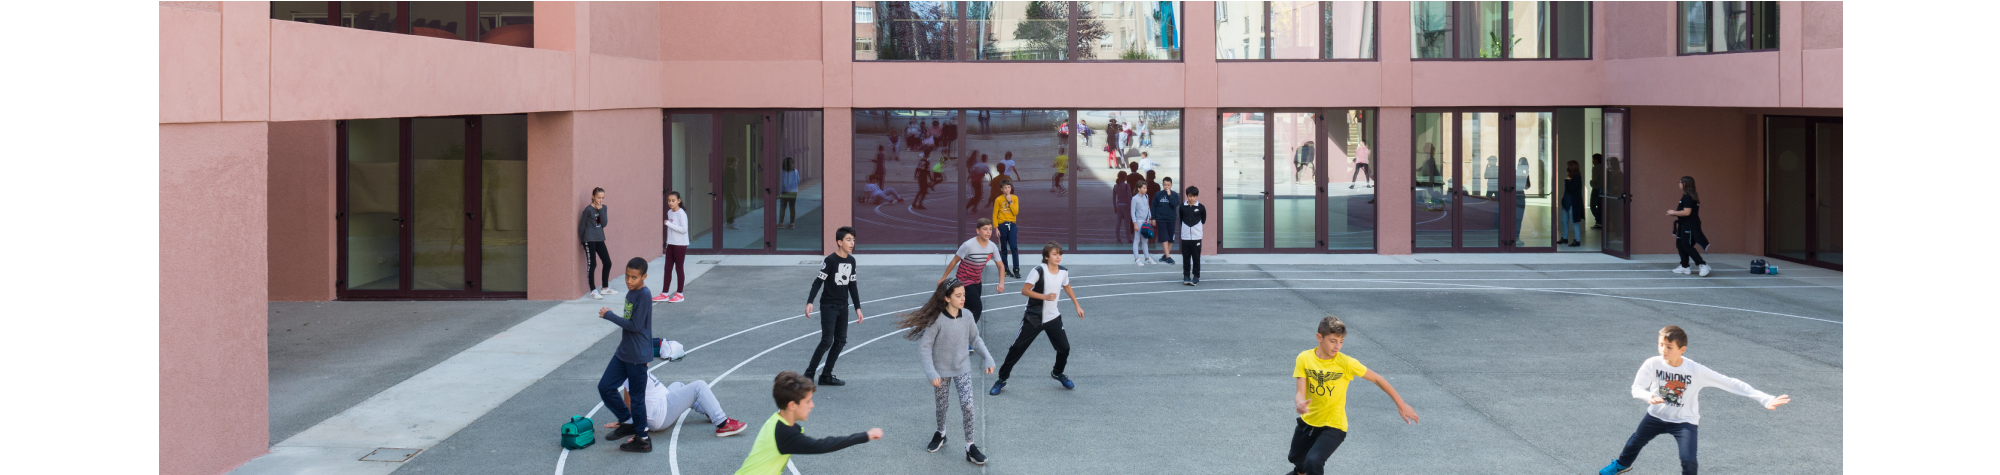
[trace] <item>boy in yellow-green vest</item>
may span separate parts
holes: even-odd
[[[783,371],[774,378],[773,397],[780,410],[773,414],[760,429],[753,444],[753,448],[736,475],[780,475],[793,454],[820,454],[833,452],[883,437],[880,427],[845,436],[814,439],[804,435],[799,424],[809,416],[814,406],[812,396],[817,387],[812,380],[792,371]]]

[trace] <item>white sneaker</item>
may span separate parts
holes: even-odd
[[[1707,264],[1703,264],[1698,267],[1698,272],[1699,276],[1707,277],[1710,273],[1710,268]]]
[[[603,297],[598,291],[594,290],[589,293],[589,296],[593,299],[603,300]]]
[[[601,295],[614,295],[619,293],[617,291],[609,287],[606,287],[600,290]]]
[[[1678,274],[1684,274],[1682,275],[1690,274],[1689,268],[1682,266],[1678,266],[1672,270],[1673,273]]]
[[[1146,264],[1143,258],[1135,258],[1135,266],[1139,266],[1143,267]]]

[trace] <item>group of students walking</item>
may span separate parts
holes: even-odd
[[[1013,230],[1019,201],[1009,192],[996,198],[994,219],[979,218],[975,236],[958,246],[927,301],[917,310],[900,316],[894,325],[917,344],[917,362],[934,391],[936,429],[925,448],[935,453],[948,443],[947,421],[954,391],[961,418],[966,460],[983,466],[988,459],[975,442],[974,368],[999,376],[986,393],[996,397],[1004,392],[1017,361],[1044,333],[1057,353],[1050,377],[1068,390],[1076,384],[1065,374],[1070,348],[1059,302],[1066,293],[1078,319],[1085,318],[1058,242],[1042,246],[1042,263],[1021,274]],[[845,386],[833,372],[846,341],[850,305],[857,324],[863,320],[854,252],[857,236],[852,226],[835,231],[835,251],[826,257],[809,287],[805,316],[811,319],[818,304],[821,337],[803,374],[783,370],[773,380],[773,398],[778,410],[765,421],[737,475],[777,475],[793,455],[828,453],[883,437],[880,427],[839,437],[806,437],[800,425],[814,409],[813,395],[820,386]],[[748,425],[728,417],[703,380],[664,385],[647,371],[647,362],[661,351],[653,335],[651,301],[659,301],[645,285],[648,262],[635,256],[626,265],[624,315],[600,307],[596,316],[621,327],[621,339],[597,386],[600,396],[617,421],[606,424],[608,441],[630,437],[619,450],[650,453],[650,432],[665,428],[675,415],[691,408],[715,424],[719,438],[741,433]],[[1317,323],[1315,347],[1298,353],[1293,368],[1295,419],[1287,460],[1294,474],[1319,474],[1347,436],[1346,394],[1349,383],[1357,378],[1375,384],[1394,401],[1400,418],[1415,425],[1419,416],[1384,377],[1341,350],[1349,327],[1337,316],[1326,316]],[[1649,403],[1647,413],[1616,459],[1600,470],[1601,475],[1629,472],[1643,446],[1661,434],[1675,436],[1684,475],[1697,473],[1698,393],[1707,386],[1753,398],[1769,410],[1791,402],[1788,395],[1772,396],[1684,357],[1688,336],[1679,326],[1666,326],[1657,333],[1659,356],[1643,361],[1631,384],[1631,396]],[[1199,283],[1201,228],[1207,216],[1197,188],[1190,186],[1182,193],[1164,193],[1171,211],[1153,215],[1157,197],[1138,192],[1132,205],[1134,226],[1159,226],[1167,215],[1183,245],[1183,285]],[[983,313],[984,273],[997,266],[996,295],[1006,293],[1007,277],[1022,279],[1020,293],[1027,298],[1020,330],[999,365],[989,351],[977,325]],[[1699,199],[1692,177],[1681,178],[1682,201],[1668,214],[1677,218],[1674,235],[1683,260],[1676,273],[1686,273],[1690,257],[1704,276],[1709,272],[1696,247],[1707,246],[1699,226]],[[591,282],[593,298],[609,295],[608,262],[601,239],[606,213],[602,188],[594,190],[579,227],[587,251],[604,259],[604,289]],[[669,193],[669,269],[674,268],[674,232],[680,232],[680,259],[685,257],[685,217],[675,193]],[[993,240],[998,227],[1009,246]],[[1010,268],[1004,247],[1015,247]]]

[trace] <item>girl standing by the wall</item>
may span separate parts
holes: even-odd
[[[664,261],[665,273],[662,277],[661,292],[652,300],[674,303],[682,302],[684,297],[679,290],[684,290],[686,273],[685,260],[689,244],[689,222],[687,214],[683,208],[680,194],[676,190],[667,193],[667,215],[663,225],[668,229]]]
[[[586,279],[590,297],[594,299],[602,299],[604,295],[612,295],[618,292],[610,287],[609,275],[612,264],[605,243],[605,236],[603,230],[608,221],[608,209],[605,204],[604,189],[599,186],[592,191],[590,203],[583,208],[578,225],[579,238],[583,247],[586,260]],[[600,261],[603,268],[597,267]]]
[[[957,392],[966,443],[966,457],[969,462],[982,465],[986,463],[986,458],[974,443],[974,397],[969,356],[956,350],[962,345],[972,347],[983,361],[985,370],[989,375],[994,371],[995,361],[980,336],[977,324],[963,310],[967,289],[953,277],[939,284],[930,300],[918,310],[903,316],[897,324],[898,328],[909,329],[905,337],[918,343],[919,362],[934,388],[937,428],[926,450],[934,453],[942,448],[947,438],[945,429],[948,389],[944,386],[948,381]]]
[[[1697,267],[1695,271],[1701,276],[1708,276],[1710,269],[1703,259],[1697,246],[1706,247],[1707,240],[1702,232],[1699,211],[1700,202],[1695,181],[1691,176],[1683,176],[1678,183],[1683,193],[1675,209],[1667,211],[1667,215],[1677,217],[1674,227],[1675,242],[1680,258],[1679,266],[1672,271],[1679,274],[1690,274],[1689,262],[1690,258]]]
[[[1144,266],[1152,262],[1148,257],[1147,245],[1152,239],[1143,235],[1144,227],[1151,219],[1151,206],[1147,184],[1143,182],[1143,178],[1136,176],[1131,176],[1131,189],[1135,191],[1130,202],[1130,220],[1134,229],[1133,238],[1133,254],[1135,258],[1135,265]]]

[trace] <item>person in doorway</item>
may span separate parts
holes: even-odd
[[[857,263],[852,254],[856,242],[855,229],[844,225],[835,232],[835,252],[826,256],[817,277],[810,286],[805,314],[806,318],[812,318],[815,300],[821,304],[821,337],[804,374],[807,379],[812,379],[817,368],[819,376],[817,384],[827,386],[843,386],[845,382],[834,376],[833,369],[841,351],[846,344],[848,323],[846,317],[848,306],[852,304],[857,324],[865,318],[861,312],[861,300],[858,294]],[[825,366],[818,365],[824,356]]]
[[[1154,241],[1161,245],[1162,253],[1157,262],[1170,265],[1175,263],[1172,257],[1172,249],[1178,233],[1178,225],[1179,207],[1182,201],[1181,194],[1174,188],[1172,177],[1162,177],[1158,191],[1152,193],[1152,213],[1154,228]]]
[[[1058,147],[1058,153],[1054,160],[1053,167],[1054,171],[1051,176],[1051,192],[1058,193],[1059,197],[1067,194],[1067,189],[1063,186],[1065,178],[1070,166],[1070,157],[1067,155],[1065,147]]]
[[[601,186],[593,189],[589,204],[584,207],[579,218],[578,228],[579,238],[583,247],[586,263],[586,278],[589,298],[601,300],[605,295],[615,295],[608,278],[612,264],[605,243],[604,229],[608,222],[608,208],[605,202],[605,191]]]
[[[936,452],[942,448],[947,439],[945,430],[948,390],[957,390],[966,442],[966,460],[983,466],[988,460],[974,442],[974,400],[971,362],[967,354],[958,352],[957,347],[964,345],[979,354],[987,374],[993,373],[995,363],[982,338],[976,321],[978,311],[967,308],[973,289],[954,278],[941,281],[928,301],[919,309],[903,316],[897,324],[898,328],[907,329],[906,338],[919,342],[917,359],[934,389],[937,429],[927,446],[927,451]],[[964,318],[968,312],[973,313],[973,319]],[[952,388],[944,387],[950,381]]]
[[[724,171],[724,181],[725,219],[726,228],[731,230],[740,229],[734,224],[734,220],[739,214],[741,206],[739,202],[740,198],[738,190],[741,181],[735,157],[725,157],[726,167]]]
[[[796,227],[796,219],[797,211],[796,206],[801,178],[799,172],[794,165],[794,159],[790,157],[785,157],[781,168],[778,218],[779,226],[786,229],[792,229]]]
[[[1078,319],[1083,319],[1084,315],[1070,282],[1067,269],[1061,266],[1062,249],[1060,244],[1052,241],[1044,245],[1042,252],[1044,262],[1031,270],[1022,282],[1022,294],[1028,298],[1022,326],[1015,342],[1011,345],[998,373],[998,377],[988,394],[998,396],[1005,386],[1014,366],[1040,333],[1047,332],[1049,341],[1057,352],[1051,376],[1066,389],[1074,389],[1074,384],[1064,373],[1070,348],[1060,317],[1058,289],[1068,293],[1071,303],[1076,309]]]
[[[658,432],[672,425],[682,412],[692,409],[716,424],[716,437],[726,437],[738,434],[747,428],[746,424],[728,417],[706,382],[701,380],[694,380],[686,383],[676,382],[664,386],[654,375],[648,374],[646,389],[642,392],[645,396],[646,416],[649,432]],[[622,398],[628,406],[632,404],[628,386],[621,383],[619,390]],[[608,429],[614,429],[621,423],[614,422],[603,425]]]
[[[1602,229],[1603,177],[1605,173],[1603,157],[1601,153],[1592,154],[1590,165],[1590,176],[1587,193],[1588,197],[1588,204],[1592,222],[1590,229]]]
[[[1527,157],[1520,157],[1517,162],[1515,176],[1515,190],[1513,194],[1514,216],[1514,235],[1517,242],[1521,241],[1524,236],[1522,232],[1526,210],[1526,196],[1533,183],[1529,177],[1531,170]],[[1496,171],[1491,176],[1498,177]]]
[[[1206,207],[1199,202],[1199,191],[1197,187],[1188,186],[1184,195],[1184,200],[1179,209],[1179,234],[1182,250],[1183,283],[1190,286],[1198,285],[1201,269],[1200,257],[1202,253],[1203,228],[1206,218]]]
[[[1294,159],[1294,183],[1300,182],[1304,170],[1312,167],[1316,156],[1316,148],[1313,141],[1310,140],[1305,142],[1296,149]]]
[[[1147,191],[1148,186],[1141,177],[1133,176],[1131,186],[1134,194],[1131,198],[1129,212],[1130,221],[1133,228],[1133,255],[1135,259],[1135,265],[1142,267],[1153,263],[1150,258],[1148,248],[1151,238],[1145,235],[1147,225],[1152,222],[1150,199],[1151,195]]]
[[[782,371],[774,379],[772,396],[779,409],[762,426],[753,442],[754,446],[735,475],[782,475],[792,455],[829,453],[859,444],[881,439],[883,435],[882,429],[875,428],[841,437],[813,438],[804,435],[800,423],[807,419],[814,408],[813,394],[817,389],[811,379],[790,371]]]
[[[1131,209],[1130,200],[1134,193],[1131,188],[1132,176],[1129,172],[1122,170],[1116,176],[1111,192],[1112,215],[1114,226],[1114,237],[1117,243],[1124,244],[1134,232],[1128,217]]]
[[[1355,157],[1350,159],[1351,164],[1353,170],[1350,175],[1350,184],[1349,189],[1354,189],[1356,178],[1358,177],[1367,181],[1367,187],[1373,188],[1374,184],[1370,162],[1370,155],[1371,151],[1365,143],[1359,143],[1356,148]]]
[[[678,190],[667,193],[667,210],[664,225],[668,229],[663,261],[665,272],[662,279],[663,290],[652,300],[659,302],[679,303],[684,301],[685,279],[687,272],[685,265],[685,260],[690,243],[688,234],[690,222]]]
[[[621,423],[607,436],[606,440],[617,440],[630,436],[631,440],[619,446],[620,450],[631,452],[651,452],[652,446],[647,428],[648,413],[646,390],[647,364],[659,352],[653,343],[651,294],[644,286],[648,263],[644,258],[634,257],[628,261],[625,271],[625,284],[630,291],[625,299],[624,310],[626,315],[622,317],[607,307],[599,309],[596,316],[621,327],[620,341],[597,386],[602,402]],[[629,410],[617,390],[622,381],[630,390],[632,405]]]
[[[1009,277],[1020,279],[1019,266],[1018,227],[1016,222],[1020,209],[1020,199],[1014,193],[1014,188],[1011,179],[1003,176],[995,180],[995,198],[993,204],[992,219],[996,224],[999,235],[1001,271]]]
[[[1679,266],[1672,270],[1678,274],[1690,274],[1690,259],[1696,267],[1694,271],[1704,277],[1710,274],[1710,269],[1701,256],[1701,251],[1706,248],[1707,239],[1702,232],[1699,212],[1700,202],[1695,181],[1691,176],[1684,176],[1679,180],[1678,185],[1683,193],[1675,209],[1667,210],[1667,215],[1677,217],[1673,227],[1676,247],[1679,254]]]
[[[1295,409],[1298,414],[1287,460],[1293,465],[1293,474],[1323,475],[1326,462],[1348,435],[1349,425],[1346,408],[1346,396],[1351,380],[1362,379],[1375,384],[1394,401],[1399,416],[1408,424],[1418,424],[1418,415],[1400,396],[1386,378],[1341,351],[1347,331],[1345,324],[1336,316],[1327,316],[1319,322],[1316,335],[1317,345],[1296,355],[1293,373],[1296,387],[1294,397]]]
[[[972,311],[975,322],[981,318],[983,312],[982,293],[982,279],[986,268],[993,266],[999,252],[998,247],[992,240],[994,229],[992,221],[988,218],[979,218],[976,223],[976,236],[966,241],[958,248],[939,282],[954,278],[965,286],[967,290],[963,305]],[[1004,293],[1006,274],[1000,273],[995,293]]]
[[[1562,184],[1562,194],[1560,202],[1560,222],[1558,223],[1559,237],[1558,245],[1566,244],[1571,247],[1579,247],[1584,239],[1581,230],[1581,223],[1584,219],[1583,212],[1583,180],[1580,163],[1571,159],[1565,163],[1565,172]]]
[[[1688,336],[1681,327],[1669,325],[1659,331],[1657,342],[1659,356],[1645,360],[1635,375],[1630,388],[1630,396],[1647,402],[1649,406],[1637,429],[1628,439],[1617,458],[1599,471],[1599,475],[1616,475],[1630,471],[1641,451],[1648,442],[1662,434],[1672,435],[1678,444],[1682,473],[1688,475],[1697,474],[1697,439],[1700,420],[1698,395],[1703,388],[1713,387],[1753,399],[1769,411],[1791,402],[1788,395],[1771,396],[1737,379],[1729,377],[1685,357]]]

